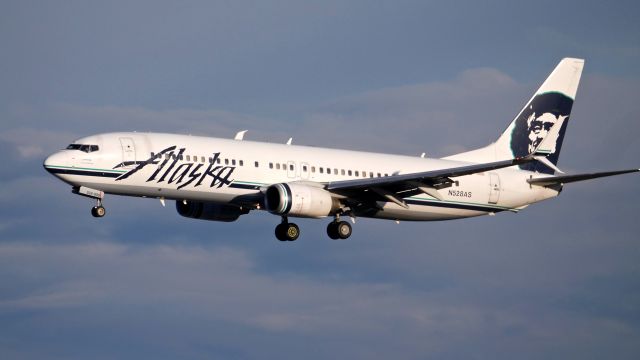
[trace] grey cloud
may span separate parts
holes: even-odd
[[[92,201],[70,194],[69,187],[45,174],[39,158],[81,136],[104,131],[161,131],[231,137],[238,130],[249,129],[248,139],[282,142],[293,135],[294,143],[407,154],[439,156],[483,145],[495,139],[562,56],[586,56],[587,64],[559,164],[567,172],[636,167],[638,148],[637,4],[541,1],[525,6],[513,2],[452,4],[414,1],[305,3],[297,2],[142,2],[42,4],[7,2],[0,14],[0,118],[0,204],[0,354],[7,358],[337,358],[637,358],[640,351],[640,320],[638,270],[637,174],[567,186],[560,197],[513,214],[438,223],[399,223],[358,219],[352,239],[335,243],[325,238],[326,221],[299,219],[303,236],[295,243],[280,244],[272,236],[278,217],[257,212],[228,225],[180,218],[170,202],[164,209],[157,200],[107,197],[108,216],[97,221],[88,214]]]
[[[101,242],[86,244],[49,244],[8,242],[0,245],[1,270],[13,274],[9,288],[0,301],[0,312],[4,317],[35,310],[42,314],[69,314],[76,325],[44,323],[48,326],[75,332],[87,327],[101,329],[108,320],[102,317],[78,318],[72,314],[88,314],[101,309],[108,312],[119,308],[135,310],[139,316],[155,316],[159,324],[177,323],[181,331],[193,331],[206,324],[243,330],[244,338],[224,339],[231,348],[240,349],[248,357],[283,352],[258,341],[257,337],[274,335],[318,346],[324,342],[327,351],[358,357],[385,358],[397,353],[410,358],[422,358],[422,354],[454,358],[472,354],[464,347],[484,344],[487,351],[514,351],[510,345],[540,354],[556,346],[567,347],[608,334],[617,334],[619,345],[634,348],[627,342],[637,336],[638,328],[627,321],[601,315],[587,316],[553,306],[537,297],[525,302],[488,293],[503,289],[481,282],[469,281],[426,292],[405,289],[392,282],[334,282],[297,274],[264,274],[256,268],[254,257],[243,250],[199,245],[166,245],[136,246]],[[115,316],[123,331],[116,339],[131,336],[129,326],[137,327],[135,318],[125,319],[125,313]],[[305,354],[303,349],[288,349],[289,355],[323,358],[323,353]],[[542,284],[502,285],[506,288],[539,288]],[[204,335],[201,340],[213,346],[221,340]],[[337,345],[344,337],[353,345],[346,349]],[[180,348],[189,344],[188,338],[175,338]],[[92,349],[81,346],[78,354],[88,356]],[[486,341],[495,337],[509,340],[504,344]],[[45,352],[56,345],[45,341],[42,348]],[[456,280],[468,279],[468,274],[453,275]],[[168,329],[162,336],[178,335]],[[140,331],[154,331],[144,324]],[[160,344],[153,347],[173,352]],[[418,261],[416,268],[404,271],[421,271]],[[248,341],[253,345],[248,348],[241,345]],[[7,330],[16,325],[9,321]],[[190,319],[190,326],[180,319]],[[583,355],[592,350],[587,346]]]

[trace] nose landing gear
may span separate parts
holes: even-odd
[[[76,194],[94,199],[97,201],[97,205],[92,208],[91,211],[92,216],[98,218],[104,217],[106,213],[105,207],[101,204],[104,197],[104,192],[102,191],[89,188],[82,186],[72,188],[72,192]]]
[[[102,201],[100,200],[98,200],[98,205],[93,207],[91,210],[91,213],[93,217],[100,218],[105,216],[106,212],[105,208],[102,205]]]

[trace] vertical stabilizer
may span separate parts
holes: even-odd
[[[506,129],[501,135],[496,142],[484,148],[449,157],[451,159],[474,161],[492,161],[525,156],[533,152],[547,136],[555,137],[546,141],[546,147],[554,150],[545,155],[546,159],[554,165],[557,163],[572,107],[577,91],[584,63],[584,59],[564,58],[560,62],[549,76]],[[554,170],[540,162],[533,162],[519,165],[521,169],[544,173],[553,174]],[[560,121],[560,128],[550,132],[554,125]]]

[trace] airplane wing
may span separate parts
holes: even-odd
[[[450,186],[454,182],[451,178],[503,168],[521,164],[537,160],[531,155],[525,157],[487,163],[468,165],[457,167],[383,177],[349,180],[330,182],[325,185],[326,190],[353,198],[365,200],[375,200],[380,197],[386,200],[391,201],[403,207],[407,207],[402,198],[421,193],[425,193],[436,198],[441,199],[440,195],[435,190]]]
[[[533,185],[544,186],[562,185],[563,184],[580,181],[598,178],[623,174],[635,172],[639,172],[640,169],[629,169],[627,170],[611,171],[607,172],[589,173],[569,175],[556,176],[544,177],[528,179],[527,182]]]

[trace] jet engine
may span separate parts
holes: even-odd
[[[266,191],[265,200],[265,206],[267,210],[273,214],[280,215],[287,215],[301,217],[310,217],[315,218],[327,216],[331,214],[340,207],[337,200],[333,198],[329,192],[321,188],[310,185],[291,183],[281,183],[269,186]]]
[[[177,211],[180,215],[185,217],[204,220],[228,222],[232,222],[238,219],[241,215],[246,214],[250,211],[247,209],[243,209],[237,206],[229,205],[221,205],[213,203],[204,202],[182,201],[176,201],[176,207]]]

